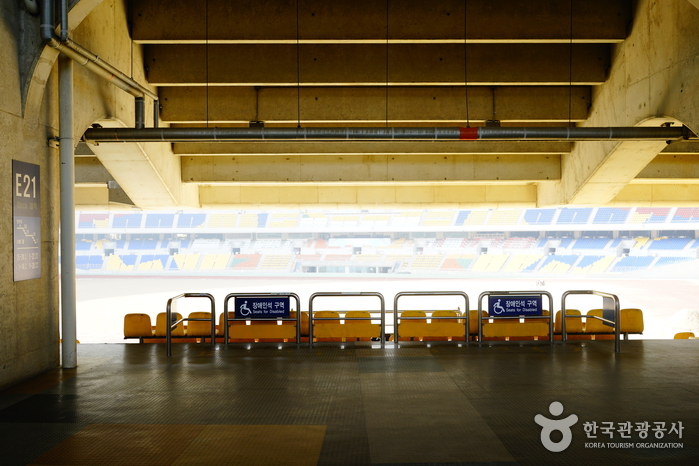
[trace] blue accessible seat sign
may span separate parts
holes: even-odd
[[[252,297],[235,297],[235,318],[239,318],[243,319],[250,318],[288,318],[290,314],[290,301],[288,297]]]
[[[504,295],[500,296],[492,295],[488,295],[488,312],[489,316],[506,316],[511,317],[524,315],[531,316],[542,316],[542,296],[514,296]]]

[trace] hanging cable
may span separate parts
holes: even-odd
[[[467,33],[468,29],[467,28],[467,10],[468,0],[464,0],[464,82],[465,94],[466,116],[466,125],[470,128],[469,102],[468,81],[468,65],[467,42],[468,38]]]
[[[209,41],[208,18],[208,5],[210,1],[206,0],[205,9],[205,39],[206,43],[205,45],[206,53],[205,51],[206,69],[206,126],[209,127]]]
[[[573,82],[573,0],[570,0],[570,29],[569,52],[569,93],[568,114],[568,125],[569,127],[573,126],[572,121],[572,104]]]
[[[390,0],[386,0],[386,48],[385,52],[386,54],[385,67],[386,71],[385,100],[385,126],[388,127],[389,111],[388,103],[389,101],[389,5]]]
[[[296,47],[297,81],[297,127],[301,128],[300,101],[300,46],[299,17],[299,0],[296,0]]]

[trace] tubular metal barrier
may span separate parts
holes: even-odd
[[[601,321],[606,324],[610,324],[614,327],[615,341],[615,352],[620,352],[620,305],[618,297],[613,294],[589,290],[572,290],[563,292],[561,304],[561,323],[562,341],[567,341],[566,321],[566,317],[572,317],[579,318],[584,317],[579,315],[567,315],[565,306],[566,298],[570,295],[593,295],[603,297],[603,307],[604,311],[613,311],[613,320],[609,320],[606,312],[604,317],[589,315],[583,316],[587,319],[593,318]]]
[[[300,299],[298,295],[294,293],[230,293],[225,297],[224,304],[224,315],[223,319],[224,331],[224,337],[225,345],[228,345],[230,336],[229,322],[241,321],[260,322],[274,322],[278,321],[287,322],[296,322],[296,337],[295,335],[296,344],[300,344],[301,340],[301,320],[302,314],[301,310]],[[244,316],[231,318],[229,316],[228,305],[230,298],[249,298],[253,299],[257,298],[261,299],[270,298],[293,298],[296,303],[296,317],[290,317],[286,318],[282,317],[274,318],[257,318]]]
[[[453,316],[430,316],[431,321],[438,320],[454,320],[465,319],[464,336],[466,344],[468,346],[469,338],[469,332],[470,328],[469,323],[469,299],[467,294],[463,292],[433,291],[428,291],[426,292],[400,292],[395,295],[394,302],[394,345],[398,346],[399,338],[399,324],[400,320],[423,320],[427,317],[399,317],[398,306],[398,301],[400,297],[407,296],[462,296],[465,301],[465,317]]]
[[[519,319],[523,317],[526,319],[548,319],[549,335],[550,344],[553,345],[554,341],[554,312],[553,297],[549,292],[543,291],[489,291],[480,294],[478,300],[478,338],[479,346],[482,346],[483,336],[483,330],[482,301],[485,296],[492,296],[533,297],[537,296],[543,299],[543,296],[547,296],[549,303],[549,316],[541,315],[530,315],[526,316],[522,314],[510,316],[494,316],[489,314],[487,318],[496,320],[503,319]]]
[[[313,301],[318,297],[364,297],[371,296],[378,297],[381,305],[380,330],[380,340],[382,349],[385,345],[385,302],[384,297],[381,293],[375,292],[317,292],[312,294],[309,300],[309,343],[311,347],[313,346],[314,332],[314,320],[318,320],[335,321],[339,320],[364,321],[371,321],[376,319],[372,317],[345,317],[341,318],[335,317],[321,317],[315,318],[313,311]]]
[[[215,327],[216,323],[215,308],[215,301],[213,296],[208,293],[183,293],[168,300],[166,310],[166,338],[167,356],[170,357],[172,352],[171,349],[172,329],[177,327],[177,325],[185,321],[211,321],[211,341],[213,345],[215,343],[216,331]],[[180,319],[175,322],[172,321],[172,306],[179,298],[202,298],[200,297],[208,298],[211,303],[211,318],[184,318]]]

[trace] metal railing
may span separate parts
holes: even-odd
[[[229,293],[224,300],[224,335],[225,345],[229,344],[229,322],[234,321],[261,321],[268,322],[278,320],[296,322],[296,344],[300,344],[301,340],[301,318],[302,314],[301,309],[300,299],[298,295],[294,293]],[[228,303],[231,298],[293,298],[296,302],[296,318],[255,318],[247,317],[243,318],[239,317],[229,318]]]
[[[549,339],[552,346],[554,341],[553,324],[554,320],[554,310],[553,297],[549,292],[543,291],[489,291],[480,294],[478,300],[478,342],[480,347],[483,340],[483,329],[482,302],[484,297],[492,295],[501,296],[541,296],[539,297],[547,296],[549,301],[549,316],[524,316],[527,319],[548,319],[549,327]],[[515,319],[519,320],[522,316],[489,316],[486,318],[495,320],[502,319]]]
[[[177,327],[181,323],[187,321],[211,321],[211,341],[213,345],[215,343],[216,333],[215,299],[210,293],[183,293],[168,300],[166,310],[166,338],[167,356],[170,357],[172,353],[171,349],[172,329]],[[173,322],[172,315],[172,305],[178,300],[182,298],[203,298],[201,297],[210,299],[211,305],[211,318],[182,318]]]
[[[618,297],[613,294],[589,290],[571,290],[563,293],[561,301],[561,323],[562,341],[567,341],[566,317],[582,318],[584,316],[578,315],[567,315],[565,306],[566,298],[571,295],[593,295],[603,297],[603,317],[586,315],[585,319],[596,319],[600,320],[604,323],[610,324],[614,327],[615,341],[615,352],[620,352],[620,305]],[[609,320],[605,311],[613,312],[613,320]]]
[[[400,297],[407,296],[462,296],[465,301],[465,317],[451,316],[444,316],[430,317],[431,320],[452,320],[465,319],[465,331],[464,336],[466,344],[468,346],[470,329],[469,322],[469,316],[470,312],[469,299],[467,294],[463,292],[450,292],[446,291],[442,292],[438,291],[429,291],[427,292],[400,292],[395,295],[394,300],[394,345],[398,346],[399,334],[399,324],[400,320],[423,320],[427,318],[423,317],[399,317],[398,308],[398,301]]]
[[[319,297],[365,297],[370,296],[379,297],[381,305],[380,330],[380,337],[381,347],[385,347],[385,300],[383,294],[376,292],[318,292],[313,294],[312,294],[309,300],[309,343],[311,347],[313,346],[314,320],[338,320],[338,317],[320,318],[315,318],[313,314],[313,301]],[[356,321],[366,320],[371,321],[376,319],[372,317],[344,317],[340,320],[358,320]]]

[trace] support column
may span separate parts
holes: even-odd
[[[59,115],[60,165],[60,234],[61,268],[62,350],[62,367],[66,369],[75,368],[77,364],[76,329],[76,296],[75,273],[75,243],[74,160],[73,114],[73,60],[61,54],[58,59],[59,81]]]

